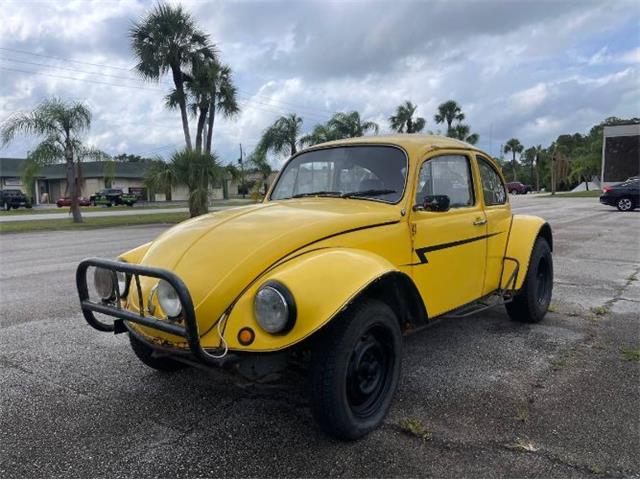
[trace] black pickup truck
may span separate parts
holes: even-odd
[[[0,190],[0,206],[5,210],[9,210],[12,208],[16,209],[20,207],[32,208],[32,202],[21,190],[17,189],[9,189],[5,190]]]
[[[138,199],[136,195],[132,194],[124,193],[122,189],[106,188],[90,196],[89,200],[93,206],[100,205],[112,206],[117,205],[123,205],[132,206]]]

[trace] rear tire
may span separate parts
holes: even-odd
[[[140,361],[149,367],[156,370],[168,372],[180,370],[188,367],[187,365],[168,357],[157,357],[153,356],[153,349],[145,344],[134,336],[132,333],[129,333],[129,338],[132,349]]]
[[[546,240],[538,236],[534,245],[524,283],[520,291],[516,294],[511,302],[505,305],[506,309],[511,320],[526,323],[538,323],[543,319],[548,310],[552,295],[553,281],[553,264],[551,250]]]
[[[380,425],[389,410],[399,380],[401,367],[402,339],[398,319],[389,306],[379,301],[367,299],[353,306],[343,315],[333,321],[320,333],[313,350],[310,373],[311,377],[311,403],[313,415],[322,430],[334,437],[353,440],[362,437]]]
[[[616,206],[618,210],[623,212],[630,211],[634,209],[634,205],[632,199],[628,197],[622,197],[616,202]]]
[[[518,193],[519,192],[515,189],[514,188],[511,192],[512,195],[517,195]]]

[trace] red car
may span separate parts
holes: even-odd
[[[516,181],[517,182],[508,182],[506,185],[508,192],[509,192],[514,195],[519,194],[526,194],[532,191],[532,188],[528,185],[526,185]]]
[[[62,197],[57,200],[56,204],[59,208],[67,206],[67,207],[71,206],[71,198],[69,197]],[[91,204],[89,200],[83,197],[78,197],[78,202],[80,206],[90,206]]]

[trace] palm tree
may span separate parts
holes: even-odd
[[[437,124],[446,123],[447,125],[447,131],[451,130],[454,120],[460,122],[464,120],[465,116],[461,109],[460,105],[456,101],[452,100],[448,100],[438,106],[438,113],[434,117],[434,119]]]
[[[272,172],[272,169],[270,165],[264,152],[256,149],[247,159],[247,163],[253,166],[261,175],[262,179],[262,183],[261,187],[265,194],[269,186],[268,183],[268,179]]]
[[[314,145],[338,139],[337,132],[331,129],[325,124],[316,124],[311,133],[308,134],[301,137],[299,142],[301,146]]]
[[[208,212],[208,198],[209,186],[217,182],[223,178],[223,169],[219,164],[215,155],[197,152],[193,150],[185,149],[173,154],[169,162],[158,159],[154,160],[149,166],[146,173],[145,183],[151,190],[165,191],[179,185],[186,185],[189,192],[188,205],[191,218]]]
[[[232,80],[232,73],[230,67],[226,65],[217,66],[211,91],[209,113],[207,126],[206,145],[205,151],[211,154],[213,129],[216,110],[226,118],[230,118],[238,114],[240,110],[238,105],[236,96],[237,90]]]
[[[519,154],[523,152],[524,148],[518,139],[514,138],[510,138],[506,143],[503,150],[505,154],[511,152],[512,154],[512,163],[513,177],[513,181],[516,181],[517,174],[516,173],[516,154]]]
[[[78,197],[81,193],[79,178],[80,162],[86,158],[105,159],[108,155],[98,150],[84,145],[82,141],[82,134],[89,130],[91,122],[91,111],[81,102],[66,102],[57,98],[53,98],[42,102],[32,111],[28,113],[17,113],[7,120],[0,131],[1,141],[3,146],[9,143],[19,133],[34,135],[44,139],[28,154],[27,163],[41,165],[64,162],[66,166],[66,178],[68,194],[71,198],[71,210],[74,223],[82,223],[82,217],[78,203]]]
[[[175,99],[180,109],[186,146],[188,150],[192,148],[188,119],[184,84],[188,76],[183,72],[183,68],[190,69],[195,62],[207,59],[215,60],[216,56],[214,49],[210,44],[208,35],[198,28],[190,14],[183,9],[181,5],[174,6],[164,3],[158,3],[148,15],[139,22],[135,22],[129,33],[133,50],[138,62],[135,68],[143,78],[158,81],[161,76],[170,71],[175,85]]]
[[[405,101],[405,103],[397,107],[395,115],[389,117],[390,126],[394,130],[400,133],[417,133],[423,130],[426,124],[426,120],[422,117],[412,118],[418,106],[413,105],[410,101]]]
[[[460,123],[448,129],[447,136],[453,138],[461,140],[473,145],[477,143],[479,139],[479,135],[476,133],[470,133],[470,127],[465,124]]]
[[[303,120],[295,114],[290,114],[287,116],[283,116],[278,119],[269,127],[264,132],[256,150],[266,153],[270,151],[276,154],[283,154],[294,155],[297,151],[297,146],[301,144],[298,138],[301,132]]]
[[[331,119],[327,123],[327,128],[331,131],[333,131],[338,139],[347,138],[360,137],[365,135],[369,132],[378,133],[379,127],[377,123],[370,121],[362,121],[359,112],[355,111],[351,111],[342,113],[344,112],[335,113]]]
[[[223,65],[211,60],[195,62],[192,68],[192,72],[185,82],[185,86],[188,102],[188,108],[191,114],[197,119],[195,149],[198,153],[203,151],[203,145],[205,153],[211,153],[214,120],[216,111],[221,112],[225,118],[233,117],[239,112],[239,108],[236,97],[236,88],[232,83],[230,67]],[[174,88],[166,98],[166,106],[171,109],[179,107],[179,92]]]

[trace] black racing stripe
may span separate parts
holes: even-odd
[[[353,228],[328,235],[312,241],[293,250],[281,257],[260,273],[246,285],[244,289],[239,293],[225,311],[226,312],[230,312],[238,301],[255,282],[269,271],[278,266],[286,259],[292,255],[316,243],[335,237],[346,234],[368,229],[401,223],[399,219],[390,221]],[[208,330],[201,334],[201,337],[209,333],[217,324],[220,319],[217,319]],[[223,328],[223,336],[226,329],[226,322]]]
[[[468,238],[463,240],[441,244],[415,249],[415,252],[421,262],[406,265],[408,266],[414,266],[428,263],[426,253],[445,249],[450,248],[485,239],[502,233],[504,232],[499,232],[495,233]]]

